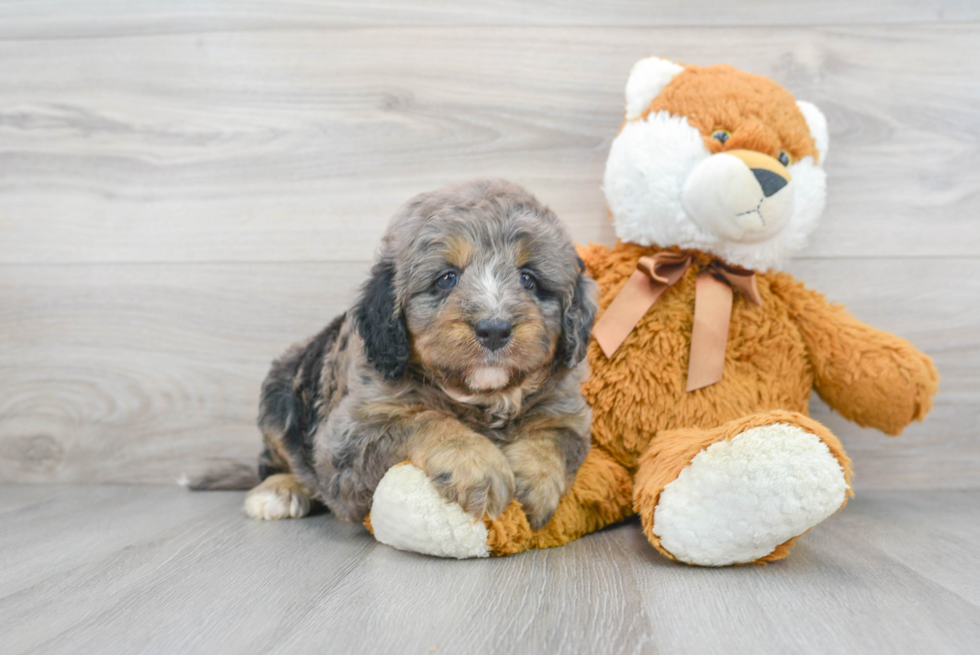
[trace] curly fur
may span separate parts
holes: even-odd
[[[515,498],[525,504],[534,527],[547,523],[587,453],[591,413],[579,389],[587,374],[586,352],[596,308],[594,282],[589,279],[568,235],[553,213],[522,188],[502,180],[480,180],[451,186],[412,198],[393,218],[382,241],[378,259],[354,306],[313,338],[295,346],[274,363],[262,389],[259,423],[267,446],[260,459],[260,476],[284,482],[255,488],[272,500],[245,505],[262,508],[261,518],[283,518],[304,513],[302,503],[271,502],[304,490],[343,520],[360,521],[368,513],[377,483],[390,467],[407,459],[426,472],[445,498],[458,502],[474,516],[497,515]],[[502,347],[491,349],[477,338],[474,325],[489,319],[508,323],[512,334]],[[450,270],[458,284],[446,289],[437,283]],[[292,508],[278,517],[276,507]]]

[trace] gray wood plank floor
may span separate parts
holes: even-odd
[[[289,343],[319,330],[335,314],[344,311],[367,272],[368,263],[184,264],[176,271],[165,265],[131,265],[126,276],[118,278],[113,265],[15,266],[0,274],[0,480],[23,482],[173,483],[182,474],[194,476],[231,462],[255,463],[261,440],[255,424],[259,387],[271,360]],[[956,263],[962,280],[955,286],[946,283],[949,260],[905,258],[874,261],[872,274],[867,261],[810,259],[792,261],[790,272],[849,306],[859,318],[911,339],[934,357],[944,380],[934,410],[925,423],[912,425],[898,440],[848,423],[815,399],[812,413],[839,435],[855,463],[857,488],[980,488],[980,441],[975,407],[980,406],[980,301],[980,260],[965,259]]]
[[[411,194],[463,177],[497,174],[524,183],[567,220],[577,241],[613,241],[599,184],[608,147],[621,121],[623,84],[634,60],[653,54],[705,65],[724,61],[773,78],[826,112],[831,130],[828,207],[822,225],[788,270],[873,324],[910,338],[935,358],[944,379],[933,415],[895,441],[848,424],[815,400],[813,414],[840,435],[855,463],[859,497],[803,538],[790,560],[765,567],[707,570],[673,564],[656,555],[633,524],[621,525],[562,548],[500,560],[449,562],[394,551],[327,515],[279,523],[250,522],[240,513],[241,493],[194,494],[163,486],[0,486],[0,655],[27,653],[969,653],[980,645],[980,376],[980,222],[974,220],[978,189],[980,5],[976,0],[742,0],[609,0],[322,0],[170,0],[0,0],[0,376],[0,482],[164,483],[229,462],[253,462],[260,443],[254,421],[259,385],[271,358],[345,309],[362,280],[387,217]]]
[[[878,491],[862,494],[840,513],[804,536],[789,560],[768,566],[710,570],[678,565],[660,558],[642,538],[637,524],[623,524],[561,548],[502,559],[456,562],[403,553],[378,544],[362,529],[322,514],[299,521],[251,522],[239,512],[240,492],[193,494],[180,489],[147,486],[0,486],[0,653],[430,653],[832,653],[971,653],[980,639],[980,491]]]
[[[613,241],[600,186],[604,161],[622,117],[623,85],[632,62],[651,53],[707,64],[724,61],[773,78],[825,109],[832,133],[828,206],[823,223],[789,269],[864,320],[912,339],[936,359],[943,381],[934,414],[897,441],[857,429],[815,402],[814,415],[831,424],[855,459],[859,488],[980,488],[980,449],[975,408],[980,404],[980,222],[974,220],[978,182],[980,31],[977,2],[783,2],[748,0],[744,3],[616,0],[612,3],[540,2],[516,12],[516,2],[282,2],[274,10],[250,0],[110,3],[103,0],[0,2],[0,149],[0,482],[167,482],[227,461],[253,462],[260,443],[254,424],[259,385],[271,359],[348,307],[390,214],[411,195],[454,179],[492,174],[521,181],[557,210],[579,241]]]
[[[624,84],[634,61],[652,54],[704,65],[725,62],[772,78],[824,110],[831,128],[828,205],[820,226],[801,255],[828,258],[976,256],[980,224],[971,220],[977,189],[980,23],[790,27],[621,28],[617,27],[404,27],[292,29],[24,40],[0,37],[0,108],[0,264],[364,261],[371,258],[384,225],[397,207],[415,193],[470,176],[500,175],[528,185],[568,223],[579,242],[612,240],[600,185],[609,146],[622,121]]]
[[[93,0],[5,0],[0,5],[0,38],[24,39],[97,37],[281,29],[321,29],[326,27],[506,25],[553,26],[610,26],[805,25],[871,23],[962,22],[980,20],[980,8],[974,0],[864,0],[857,2],[846,0],[756,0],[734,3],[723,0],[605,0],[598,2],[587,0],[321,0],[279,0],[272,4],[258,0],[224,0],[215,3],[202,0],[128,0],[124,3]]]

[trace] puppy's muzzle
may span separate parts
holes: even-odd
[[[508,321],[501,319],[484,319],[477,322],[473,327],[474,332],[478,342],[484,347],[493,352],[505,346],[509,341],[512,335],[512,326]]]
[[[770,156],[751,150],[731,150],[707,157],[694,168],[686,180],[682,193],[682,201],[685,211],[696,224],[723,239],[737,242],[752,243],[764,241],[779,232],[791,217],[794,207],[794,192],[791,175],[785,166]]]

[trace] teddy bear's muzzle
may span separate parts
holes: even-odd
[[[787,168],[774,158],[756,151],[732,150],[707,157],[696,166],[687,178],[682,191],[682,204],[689,216],[697,225],[723,239],[736,242],[751,243],[765,241],[780,231],[788,221],[794,209],[794,192],[792,178]]]

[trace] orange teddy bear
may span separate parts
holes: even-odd
[[[722,65],[697,68],[650,57],[634,65],[626,90],[626,120],[611,148],[603,185],[619,241],[612,248],[591,244],[579,253],[600,287],[600,312],[589,354],[592,375],[583,388],[593,410],[592,449],[550,523],[533,532],[516,500],[500,517],[473,523],[459,507],[440,498],[422,473],[409,464],[392,468],[376,491],[371,519],[377,539],[400,548],[451,557],[500,555],[565,543],[637,513],[649,542],[667,557],[692,564],[712,566],[771,561],[785,557],[795,539],[845,505],[850,492],[851,465],[837,437],[806,414],[812,389],[848,420],[895,435],[928,412],[939,380],[931,360],[903,339],[865,325],[785,273],[774,272],[815,227],[823,210],[828,137],[825,119],[814,105],[798,101],[773,81]]]

